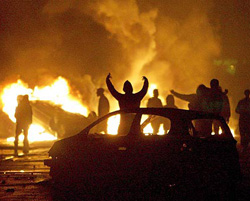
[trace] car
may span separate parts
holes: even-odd
[[[221,198],[220,200],[227,200],[236,196],[235,188],[241,177],[239,158],[236,146],[236,141],[223,117],[209,113],[187,110],[168,108],[137,108],[112,112],[100,118],[75,135],[56,141],[49,151],[50,158],[44,162],[50,167],[50,174],[59,195],[67,196],[76,200],[85,198],[89,200],[174,200],[210,200]],[[127,125],[127,132],[114,135],[98,132],[98,125],[102,124],[110,119],[120,116],[133,118]],[[145,129],[156,119],[165,125],[165,131],[161,134],[152,134]],[[213,120],[219,122],[221,129],[221,135],[214,135],[211,130]],[[111,125],[118,127],[119,121]]]

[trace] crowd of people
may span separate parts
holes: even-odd
[[[171,94],[166,97],[166,104],[164,107],[160,98],[159,100],[159,92],[157,88],[153,92],[153,97],[149,98],[147,103],[147,107],[157,107],[178,108],[175,104],[175,97],[188,102],[188,106],[189,110],[194,110],[198,111],[211,113],[222,116],[228,124],[231,116],[230,104],[228,96],[228,89],[222,90],[218,79],[212,79],[210,82],[210,86],[208,87],[201,83],[197,88],[196,92],[192,94],[183,94],[179,93],[174,90],[170,90]],[[107,86],[110,92],[113,96],[119,102],[120,109],[133,108],[139,108],[142,98],[147,94],[148,86],[148,79],[145,77],[143,77],[144,83],[143,87],[141,91],[133,94],[133,88],[130,82],[126,81],[123,88],[125,94],[119,93],[114,87],[110,80],[112,75],[108,74],[106,81]],[[250,91],[246,89],[245,94],[245,98],[239,101],[235,111],[240,115],[239,120],[239,127],[241,139],[241,145],[245,151],[250,141],[250,101],[249,97]],[[210,135],[213,129],[215,135],[219,135],[219,125],[218,121],[211,122],[209,123],[205,121],[196,122],[196,130],[202,129],[203,132],[205,126],[208,133]],[[118,133],[121,133],[130,122],[134,118],[124,116],[121,120],[121,125],[120,125]],[[150,123],[153,129],[153,133],[157,134],[161,123],[160,119]],[[169,125],[165,124],[164,129],[165,131],[169,129]]]
[[[153,93],[153,97],[149,98],[147,102],[147,107],[153,107],[178,108],[175,104],[175,97],[188,102],[188,106],[189,110],[193,110],[212,113],[222,116],[228,124],[231,115],[229,99],[227,95],[228,90],[223,91],[217,79],[212,79],[210,82],[210,88],[202,84],[198,86],[195,93],[191,94],[183,94],[179,93],[174,90],[170,90],[170,94],[166,96],[166,105],[164,105],[159,97],[159,93],[158,89],[154,89]],[[144,81],[142,89],[138,93],[133,93],[133,88],[131,83],[127,80],[124,84],[123,89],[124,93],[121,93],[116,90],[111,81],[111,74],[109,73],[106,78],[107,87],[112,96],[118,101],[120,109],[130,109],[139,108],[142,100],[147,93],[149,84],[148,79],[143,75],[143,81]],[[15,115],[16,119],[16,130],[14,146],[15,154],[18,152],[18,137],[22,132],[24,135],[23,150],[24,154],[29,152],[28,129],[32,122],[32,109],[30,104],[28,95],[18,96],[18,104]],[[245,98],[239,101],[235,111],[239,114],[239,128],[241,140],[240,142],[244,150],[246,150],[250,141],[250,90],[244,90]],[[96,93],[99,98],[98,107],[98,113],[92,112],[88,118],[91,119],[101,117],[110,112],[110,105],[108,100],[104,93],[104,88],[98,88]],[[130,126],[134,118],[134,116],[130,114],[123,114],[121,116],[118,134],[127,133],[127,130]],[[151,122],[154,134],[158,133],[162,122],[157,119]],[[215,135],[219,135],[219,125],[215,120],[212,124]],[[107,120],[99,128],[100,131],[107,133]],[[196,125],[197,130],[202,127],[204,128],[208,122],[202,123]],[[165,131],[169,129],[169,124],[163,124]],[[207,132],[212,133],[212,128],[210,125]]]

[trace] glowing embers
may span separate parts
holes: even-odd
[[[237,137],[235,135],[235,130],[231,128],[230,129],[230,130],[232,134],[233,137]],[[223,132],[221,128],[219,128],[219,134],[220,136]],[[215,134],[214,130],[211,134],[211,135],[215,135]]]

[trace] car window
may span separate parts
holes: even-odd
[[[89,130],[89,134],[108,134],[115,135],[117,134],[120,120],[120,114],[116,114],[116,115],[111,116],[108,118],[106,118],[101,121],[95,125]]]
[[[171,127],[171,122],[168,118],[156,115],[147,115],[143,114],[141,118],[141,132],[147,135],[163,135],[168,133]]]
[[[192,123],[195,129],[198,138],[199,137],[203,138],[205,137],[209,137],[215,135],[221,135],[225,134],[225,130],[223,126],[224,126],[220,120],[206,119],[195,119],[197,120],[193,120]]]
[[[89,134],[105,134],[116,135],[118,134],[124,136],[128,134],[130,130],[131,126],[136,114],[134,113],[124,113],[122,114],[117,114],[103,120],[94,126],[90,129]],[[121,120],[122,118],[122,122]]]

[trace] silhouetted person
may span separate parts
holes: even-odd
[[[98,117],[104,116],[104,115],[108,114],[110,109],[110,105],[108,100],[104,94],[104,89],[102,88],[98,88],[96,93],[99,98],[100,96],[98,106]],[[102,125],[101,123],[99,129],[100,132],[103,131],[106,133],[107,133],[107,121],[103,121]]]
[[[60,114],[57,108],[55,108],[55,110],[52,116],[52,117],[49,122],[50,129],[54,132],[55,132],[55,136],[59,138],[60,138],[64,137],[65,133],[65,128],[63,122],[62,122]]]
[[[110,80],[111,77],[110,72],[106,78],[106,83],[108,88],[110,92],[113,96],[118,102],[121,110],[126,109],[130,109],[139,108],[140,106],[141,101],[146,94],[148,89],[148,80],[144,75],[143,77],[144,83],[143,87],[139,92],[135,93],[133,93],[133,88],[131,84],[128,80],[124,83],[123,90],[126,94],[119,93],[114,87]],[[128,132],[131,124],[134,118],[134,116],[129,114],[123,114],[120,119],[120,123],[118,131],[119,134],[124,134],[125,136]]]
[[[153,92],[153,97],[149,98],[147,105],[147,107],[151,107],[154,108],[159,107],[163,107],[161,100],[158,98],[159,94],[158,89],[154,89]],[[161,118],[156,118],[151,121],[151,125],[153,129],[153,134],[157,134],[159,131],[160,125],[162,122],[161,123]]]
[[[247,151],[246,150],[250,141],[250,99],[249,97],[250,93],[250,89],[249,91],[248,89],[244,91],[245,98],[239,101],[238,103],[235,111],[239,114],[239,128],[241,140],[240,141],[243,148],[243,151]]]
[[[18,153],[18,139],[19,135],[23,132],[24,137],[23,146],[23,153],[27,154],[29,151],[28,132],[30,126],[32,122],[32,108],[29,101],[28,95],[24,95],[22,99],[18,104],[18,105],[16,108],[15,114],[16,122],[16,132],[15,136],[14,147],[15,155],[19,154]]]
[[[177,109],[178,108],[175,104],[175,100],[173,95],[168,95],[166,98],[166,105],[163,107],[168,108],[173,108]],[[164,123],[163,124],[165,133],[167,133],[169,131],[170,127],[170,120],[169,120],[165,118],[164,121]]]
[[[223,93],[221,87],[218,88],[220,89],[223,103],[222,105],[222,109],[220,113],[220,115],[224,118],[227,123],[229,123],[229,120],[231,115],[230,104],[228,96],[227,97],[228,90],[224,90],[226,91],[224,92]],[[216,121],[216,119],[213,123],[214,131],[217,136],[219,133],[219,127],[220,129],[219,121]]]
[[[207,102],[207,98],[206,98],[209,92],[209,89],[204,85],[202,84],[198,86],[196,90],[196,93],[192,94],[181,94],[173,90],[170,91],[174,96],[182,100],[189,102],[188,106],[189,108],[189,110],[203,111],[207,111],[208,109]]]
[[[208,96],[210,92],[210,89],[208,88],[203,84],[202,84],[198,86],[196,90],[196,94],[182,94],[178,93],[173,90],[171,90],[171,93],[176,97],[189,102],[188,106],[189,108],[189,110],[194,110],[198,111],[207,112],[209,111],[209,103]],[[195,128],[197,132],[201,135],[205,137],[208,136],[210,136],[212,132],[212,122],[209,120],[196,120],[195,123]]]
[[[221,116],[224,117],[224,118],[228,124],[229,122],[229,121],[231,114],[230,104],[228,96],[227,97],[228,90],[225,90],[225,92],[222,92],[223,104],[222,110],[221,112]]]
[[[224,95],[219,84],[219,81],[216,79],[212,79],[210,82],[210,92],[208,96],[209,107],[208,112],[213,113],[217,115],[222,115],[223,107]],[[213,121],[213,125],[212,123],[214,129],[215,135],[218,135],[219,133],[219,126],[218,121]]]
[[[97,120],[98,117],[97,116],[96,112],[92,111],[91,110],[87,117],[88,124],[90,124]],[[98,133],[99,132],[99,128],[95,126],[96,127],[92,128],[90,132],[92,133],[90,134]]]
[[[168,95],[166,98],[166,105],[163,107],[168,108],[173,108],[177,109],[178,108],[175,104],[175,100],[173,95]]]
[[[90,113],[88,115],[87,119],[89,123],[91,123],[95,121],[95,119],[96,121],[98,117],[97,116],[95,112],[94,111],[90,111]]]
[[[210,82],[210,91],[208,99],[209,99],[209,112],[220,115],[222,111],[223,105],[223,94],[219,85],[219,81],[216,79],[212,79]]]

